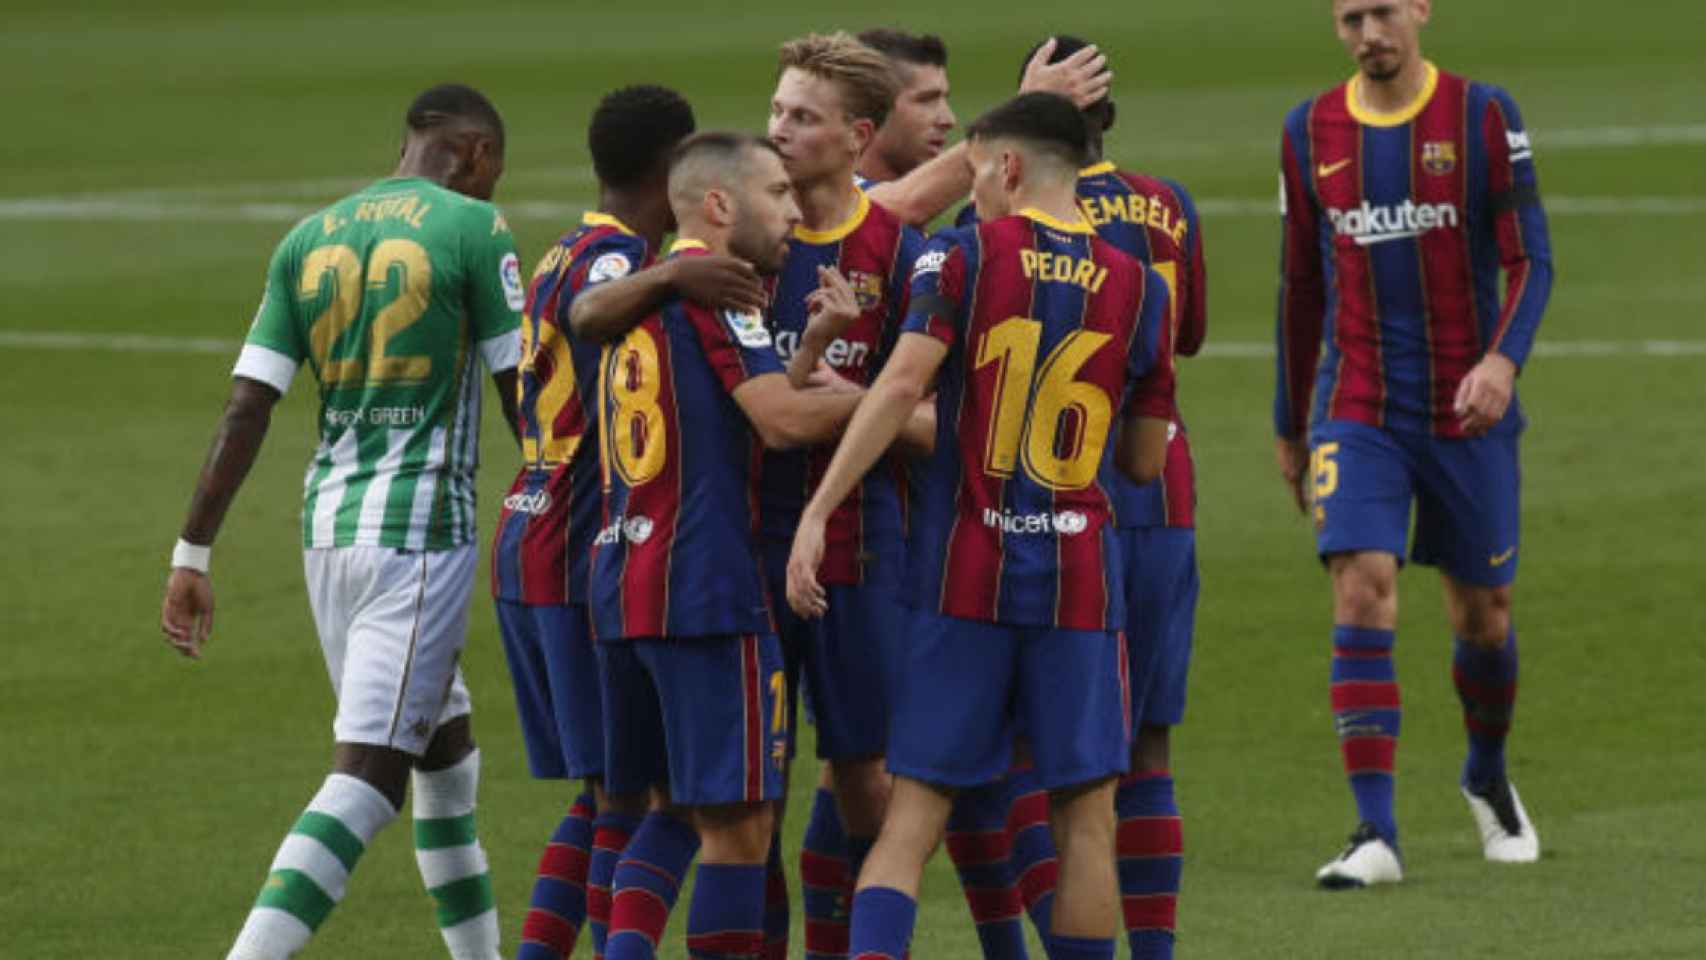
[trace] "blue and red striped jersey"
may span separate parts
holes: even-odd
[[[757,549],[755,470],[762,447],[732,393],[750,378],[784,371],[761,314],[714,310],[679,298],[668,303],[608,350],[599,367],[598,402],[603,499],[602,522],[593,544],[588,599],[595,638],[604,641],[644,637],[677,637],[774,632]],[[705,247],[694,241],[677,241],[670,253],[679,256],[703,255]]]
[[[923,247],[923,237],[861,192],[855,211],[845,223],[824,232],[796,228],[784,268],[774,282],[770,320],[778,353],[785,359],[792,355],[807,324],[806,297],[819,286],[818,268],[836,266],[854,289],[863,312],[825,352],[823,359],[841,375],[864,386],[872,382],[899,332],[909,298],[908,271]],[[896,456],[882,459],[833,513],[826,528],[826,552],[818,575],[823,583],[856,584],[864,580],[864,564],[878,541],[898,542],[904,529],[904,466]],[[826,471],[836,445],[832,442],[800,451],[767,451],[763,460],[761,488],[762,531],[765,537],[791,542],[804,506]]]
[[[651,255],[645,240],[610,215],[587,212],[578,228],[566,234],[541,258],[528,289],[522,327],[522,358],[518,371],[518,414],[524,462],[505,498],[494,538],[491,572],[493,594],[496,599],[541,605],[585,602],[588,551],[598,523],[599,491],[596,435],[587,429],[596,420],[595,391],[600,348],[571,336],[567,320],[574,297],[588,287],[649,266]]]
[[[914,607],[975,620],[1079,630],[1115,630],[1124,627],[1121,561],[1113,521],[1114,431],[1122,414],[1164,418],[1172,412],[1173,370],[1166,348],[1167,286],[1158,274],[1097,236],[1085,222],[1066,223],[1030,210],[977,226],[946,230],[932,238],[913,270],[911,307],[903,331],[936,337],[950,348],[937,377],[937,438],[934,452],[918,472],[913,498],[909,579]]]
[[[1118,170],[1112,162],[1102,162],[1081,171],[1077,189],[1081,211],[1102,239],[1152,267],[1169,285],[1171,314],[1164,331],[1172,355],[1195,356],[1206,337],[1206,271],[1200,222],[1193,199],[1181,185],[1171,180]],[[1140,486],[1121,475],[1116,477],[1114,491],[1117,524],[1122,527],[1193,527],[1196,499],[1194,466],[1182,417],[1176,406],[1171,414],[1166,466],[1159,480]]]
[[[1503,90],[1439,70],[1429,63],[1426,87],[1411,106],[1391,114],[1372,113],[1358,103],[1358,77],[1300,105],[1286,119],[1281,157],[1284,236],[1277,331],[1278,355],[1274,420],[1278,436],[1298,439],[1312,421],[1336,419],[1447,438],[1464,436],[1452,405],[1461,380],[1489,351],[1501,352],[1521,368],[1530,353],[1554,279],[1547,223],[1541,206],[1530,140],[1514,102]],[[1523,417],[1514,399],[1499,429],[1519,429]]]

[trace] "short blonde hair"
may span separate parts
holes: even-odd
[[[879,128],[885,121],[900,90],[900,85],[893,66],[887,56],[842,30],[831,34],[810,34],[787,41],[780,48],[778,76],[792,67],[835,84],[840,90],[846,112],[855,119],[868,119]]]

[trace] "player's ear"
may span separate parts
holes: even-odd
[[[733,198],[728,192],[719,188],[714,188],[707,191],[704,198],[702,209],[707,222],[715,226],[726,227],[734,221],[736,211]]]
[[[874,138],[877,127],[869,118],[856,118],[849,126],[849,145],[855,156],[861,155],[869,145]]]
[[[1419,26],[1428,23],[1431,16],[1431,0],[1410,0],[1412,15]]]
[[[1001,156],[1002,172],[1002,183],[1004,191],[1010,194],[1016,191],[1022,182],[1024,175],[1024,157],[1020,152],[1009,148],[1004,150]]]

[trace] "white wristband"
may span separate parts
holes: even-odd
[[[171,566],[175,568],[189,568],[205,575],[208,571],[212,547],[192,544],[180,538],[177,541],[172,553]]]

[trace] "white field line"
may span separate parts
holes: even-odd
[[[10,331],[0,330],[0,349],[91,352],[191,354],[236,356],[242,341],[227,338],[177,337],[142,334],[103,334],[82,332]],[[1579,340],[1575,341],[1542,341],[1534,346],[1534,355],[1542,357],[1689,357],[1706,356],[1706,340]],[[1259,341],[1226,341],[1206,343],[1201,356],[1213,358],[1265,359],[1274,356],[1273,344]]]

